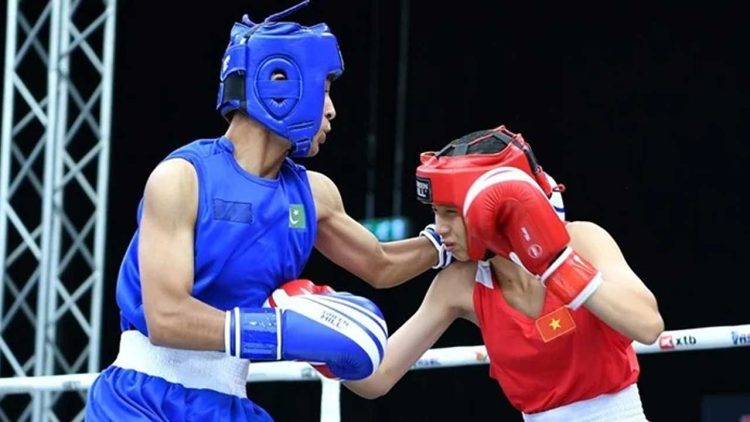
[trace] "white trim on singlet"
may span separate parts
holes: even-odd
[[[475,282],[479,283],[490,289],[494,289],[490,264],[489,261],[477,261],[477,268],[475,278]]]

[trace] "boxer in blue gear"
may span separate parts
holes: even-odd
[[[437,263],[445,267],[452,261],[434,230],[428,228],[415,238],[384,243],[346,214],[338,188],[331,179],[294,162],[291,157],[314,157],[325,142],[336,112],[329,93],[333,80],[344,71],[337,40],[324,23],[309,27],[277,20],[306,2],[254,24],[246,16],[232,28],[229,44],[222,59],[217,109],[230,124],[223,137],[195,140],[168,154],[149,175],[137,213],[138,226],[124,256],[117,279],[116,298],[121,320],[120,348],[116,360],[101,373],[88,392],[86,421],[167,420],[270,421],[271,415],[247,398],[246,379],[250,360],[305,360],[326,364],[340,379],[358,379],[372,373],[380,363],[387,330],[370,312],[354,312],[368,299],[343,295],[330,299],[299,298],[272,309],[262,307],[265,299],[284,282],[300,277],[313,247],[337,265],[377,288],[392,287],[413,278]],[[309,340],[326,336],[327,342]]]

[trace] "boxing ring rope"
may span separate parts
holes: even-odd
[[[632,343],[637,353],[642,354],[719,349],[750,346],[750,324],[731,326],[720,326],[664,331],[654,344],[647,345],[636,342]],[[322,382],[321,403],[321,422],[340,422],[340,382],[323,377],[306,362],[260,362],[251,364],[248,376],[248,382],[308,381],[318,381]],[[27,394],[43,391],[68,391],[87,390],[92,384],[98,373],[77,374],[31,377],[18,377],[0,378],[0,396],[14,394]],[[427,369],[488,364],[488,359],[485,347],[481,345],[429,349],[416,363],[411,369]]]

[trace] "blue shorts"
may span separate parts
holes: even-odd
[[[187,388],[179,384],[171,383],[161,378],[147,375],[133,370],[110,366],[98,376],[88,393],[85,415],[85,421],[110,421],[123,422],[139,420],[174,422],[179,421],[216,421],[244,421],[273,422],[271,416],[263,409],[248,399],[206,389]]]

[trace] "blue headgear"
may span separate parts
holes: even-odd
[[[292,22],[272,22],[276,18],[285,15],[309,2],[305,2],[269,17],[263,23],[255,24],[244,15],[241,23],[235,23],[231,31],[229,44],[222,60],[217,108],[225,117],[232,111],[241,110],[280,136],[290,141],[292,146],[291,155],[295,157],[304,157],[308,154],[314,137],[320,128],[325,98],[325,82],[328,77],[337,78],[343,71],[343,61],[336,38],[324,23],[308,27]],[[272,80],[275,73],[283,73],[286,79]]]

